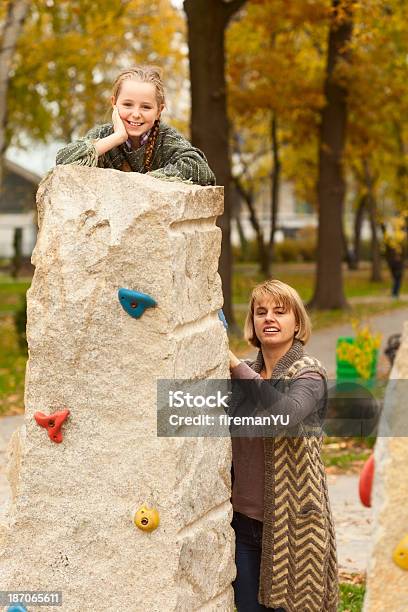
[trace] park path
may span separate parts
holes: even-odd
[[[307,346],[308,352],[319,359],[326,367],[330,378],[334,378],[336,369],[336,360],[335,351],[337,338],[340,336],[347,336],[354,335],[351,324],[344,324],[334,327],[315,331],[312,336]],[[379,314],[366,318],[373,332],[379,332],[383,335],[380,349],[379,364],[380,371],[389,368],[388,362],[384,354],[384,349],[390,335],[402,332],[404,322],[408,320],[408,304],[404,308],[393,310],[387,313]]]

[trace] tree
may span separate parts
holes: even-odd
[[[251,130],[233,134],[232,143],[233,170],[232,175],[237,194],[248,210],[250,222],[255,233],[258,252],[259,269],[264,276],[268,276],[270,259],[268,255],[268,245],[255,205],[255,201],[261,194],[265,181],[268,181],[270,173],[270,164],[268,158],[269,151],[263,144],[261,139],[263,135],[261,118],[259,114],[259,123],[255,121],[255,125],[251,127]],[[238,223],[240,215],[235,215]]]
[[[259,201],[264,203],[263,209],[270,208],[268,198],[271,194],[269,188],[271,177],[271,149],[265,133],[268,123],[268,118],[265,119],[265,113],[255,111],[250,125],[245,127],[245,122],[239,125],[236,120],[232,126],[233,130],[231,141],[232,159],[232,174],[237,193],[248,212],[248,218],[255,235],[257,246],[257,255],[260,273],[267,278],[270,270],[269,241],[263,223],[264,211],[260,211]],[[254,207],[257,201],[259,206]],[[239,219],[238,214],[235,219]]]
[[[3,157],[7,146],[6,133],[6,128],[8,105],[8,97],[11,69],[18,40],[29,8],[29,4],[28,0],[9,0],[3,20],[1,24],[0,38],[1,42],[0,53],[0,153],[0,188],[1,190],[3,171]]]
[[[348,138],[345,156],[346,164],[356,183],[355,249],[357,256],[362,215],[367,213],[371,229],[371,259],[372,263],[371,280],[381,280],[381,265],[379,234],[380,226],[386,219],[407,209],[407,184],[404,180],[406,157],[408,86],[406,75],[406,58],[408,51],[408,39],[405,22],[405,7],[397,0],[389,0],[386,4],[380,0],[373,0],[369,3],[357,3],[354,15],[354,28],[351,46],[353,61],[350,69],[348,94]]]
[[[83,132],[96,123],[109,119],[109,101],[112,82],[121,68],[140,63],[160,63],[165,70],[165,80],[171,90],[180,89],[180,80],[184,77],[182,60],[185,56],[180,44],[175,46],[175,38],[183,34],[183,21],[180,13],[172,7],[170,0],[158,0],[154,3],[144,0],[100,0],[96,3],[89,0],[32,0],[24,24],[10,58],[8,98],[9,108],[3,153],[9,144],[24,146],[28,140],[45,141],[51,138],[67,140]]]
[[[279,207],[279,196],[281,173],[280,145],[278,135],[278,121],[276,112],[272,112],[271,125],[271,137],[273,161],[271,187],[271,199],[270,216],[271,222],[269,242],[267,273],[269,277],[270,271],[270,263],[273,259],[275,242],[275,236],[277,225],[277,219]]]
[[[328,56],[330,39],[326,32],[331,22],[332,40],[346,30],[350,30],[343,43],[339,40],[337,58],[332,67],[330,80],[343,95],[344,108],[343,123],[348,126],[343,131],[342,153],[334,152],[331,160],[343,182],[342,191],[349,194],[347,203],[360,202],[364,207],[356,205],[356,236],[360,235],[362,213],[369,215],[372,232],[372,277],[378,278],[379,263],[377,234],[379,217],[383,218],[408,208],[408,165],[406,159],[408,136],[408,81],[406,77],[406,59],[408,52],[408,32],[406,28],[405,5],[399,0],[372,0],[368,2],[342,0],[334,4],[324,0],[312,0],[302,3],[291,0],[251,0],[242,12],[243,18],[234,22],[227,32],[230,114],[235,132],[242,136],[259,121],[257,111],[263,111],[263,142],[270,139],[270,128],[266,119],[272,112],[278,120],[278,144],[283,179],[293,184],[297,199],[319,207],[317,184],[324,152],[330,153],[330,142],[320,148],[324,114],[328,115]],[[344,217],[338,209],[329,221],[339,225],[335,241],[327,234],[325,244],[338,252],[335,265],[337,280],[333,285],[341,288],[341,259],[348,256]],[[250,173],[256,181],[256,173],[249,168],[244,177],[247,189],[255,190],[256,185],[248,180]],[[367,162],[373,182],[364,177],[363,160]],[[330,281],[334,267],[324,255],[328,264],[325,273]],[[355,181],[354,165],[360,165],[361,180]],[[261,145],[250,137],[254,146],[253,153]],[[333,126],[339,125],[341,131],[343,126],[333,117]],[[326,197],[324,206],[331,206]]]
[[[193,144],[204,151],[220,185],[224,185],[224,212],[218,221],[222,232],[222,242],[220,262],[220,270],[223,286],[225,315],[230,324],[234,325],[231,296],[232,266],[232,257],[230,233],[231,217],[231,173],[229,153],[229,129],[227,113],[225,67],[225,30],[232,16],[245,4],[246,0],[233,0],[228,2],[223,0],[184,0],[184,9],[187,15],[191,97],[191,136]]]
[[[347,304],[343,287],[342,264],[343,254],[342,239],[343,205],[345,193],[345,182],[343,164],[347,124],[347,86],[339,73],[343,63],[348,61],[348,45],[351,41],[353,0],[333,0],[332,6],[333,10],[330,23],[325,88],[326,102],[321,115],[319,154],[319,174],[317,187],[319,214],[318,247],[316,284],[311,306],[321,309],[345,308]]]
[[[298,198],[305,201],[305,190],[310,195],[315,173],[310,171],[311,160],[315,157],[311,144],[315,142],[317,115],[322,104],[322,67],[321,32],[328,19],[324,0],[316,0],[306,3],[284,0],[252,0],[246,6],[240,19],[235,20],[228,31],[228,77],[230,106],[229,111],[234,131],[244,140],[240,147],[245,156],[264,150],[266,142],[269,150],[264,153],[264,165],[269,165],[269,170],[261,176],[256,168],[248,168],[246,163],[237,164],[238,172],[245,169],[244,176],[235,175],[235,180],[244,180],[247,191],[260,192],[258,181],[270,182],[268,213],[269,234],[267,242],[259,251],[262,273],[269,277],[273,257],[276,226],[279,207],[279,189],[282,178],[294,184]],[[267,232],[258,220],[257,241],[261,245],[260,236]],[[299,153],[307,147],[303,161]]]

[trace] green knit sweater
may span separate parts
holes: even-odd
[[[180,180],[202,185],[215,185],[216,181],[215,177],[207,162],[205,155],[199,149],[194,147],[176,130],[161,122],[152,160],[152,171],[146,174],[166,180]],[[73,164],[123,170],[125,166],[135,172],[144,173],[143,164],[144,160],[145,144],[137,149],[130,149],[125,143],[113,148],[99,157],[95,149],[94,142],[113,133],[113,127],[110,122],[93,128],[83,137],[67,145],[57,153],[56,164]]]

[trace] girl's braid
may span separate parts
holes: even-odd
[[[159,132],[160,123],[160,119],[156,119],[149,135],[148,140],[145,147],[144,162],[144,172],[150,172],[152,168],[152,163],[154,151],[158,136]]]

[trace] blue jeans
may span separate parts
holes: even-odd
[[[263,523],[234,511],[232,525],[235,532],[236,540],[236,548],[235,559],[237,571],[237,576],[233,584],[235,601],[237,612],[257,612],[265,610],[275,610],[275,612],[285,612],[283,608],[268,608],[258,603],[258,598],[260,567],[261,560]]]

